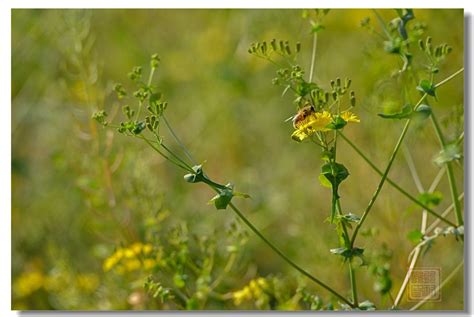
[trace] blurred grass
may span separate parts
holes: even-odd
[[[339,257],[329,255],[328,249],[338,246],[332,226],[324,222],[329,213],[330,192],[319,185],[319,150],[307,144],[297,144],[290,139],[291,125],[283,122],[296,111],[289,96],[281,97],[281,89],[270,84],[276,70],[272,65],[249,55],[246,50],[251,42],[276,38],[303,42],[302,66],[309,70],[311,37],[299,10],[12,10],[12,155],[13,309],[129,309],[130,284],[121,285],[102,270],[102,261],[119,244],[144,238],[143,220],[162,207],[171,211],[170,222],[187,221],[190,231],[198,235],[211,233],[231,220],[230,212],[217,212],[206,203],[212,193],[202,186],[191,186],[183,182],[181,173],[158,157],[145,145],[97,127],[89,118],[95,109],[104,108],[112,113],[118,107],[110,88],[117,82],[127,83],[126,74],[136,65],[146,66],[152,53],[158,52],[162,60],[157,76],[157,84],[169,102],[168,117],[183,140],[200,162],[205,160],[208,173],[221,182],[232,181],[238,190],[252,194],[252,199],[238,203],[256,224],[298,263],[340,290],[348,290],[348,278]],[[413,104],[419,95],[414,88],[407,92],[402,89],[404,82],[414,80],[407,75],[391,76],[400,67],[398,57],[387,55],[375,37],[359,26],[363,17],[370,16],[374,27],[378,28],[372,10],[332,10],[325,21],[326,30],[319,37],[315,74],[316,81],[325,86],[336,77],[351,77],[358,99],[357,111],[362,123],[348,127],[345,133],[383,169],[402,127],[402,122],[385,121],[375,115],[388,107],[399,107],[406,96]],[[359,243],[369,251],[386,244],[393,253],[391,264],[395,296],[407,267],[407,256],[413,245],[406,237],[407,233],[419,227],[421,213],[407,200],[386,184],[365,226],[379,230],[375,238],[361,238]],[[435,43],[447,42],[454,49],[437,78],[441,80],[463,66],[463,10],[415,10],[416,21],[424,22]],[[344,210],[361,214],[380,178],[342,141],[338,158],[349,168],[352,177],[340,187]],[[424,186],[428,187],[439,169],[430,161],[440,148],[429,123],[410,130],[407,142]],[[432,105],[452,138],[462,125],[463,92],[463,77],[459,77],[440,89],[438,102]],[[259,275],[295,273],[252,235],[249,244],[241,251],[250,268],[255,267]],[[463,255],[461,247],[449,238],[442,238],[420,262],[421,267],[443,267],[442,275],[448,275]],[[443,302],[424,305],[430,309],[463,309],[463,278],[460,273],[442,292]],[[15,284],[26,272],[38,272],[45,276],[62,276],[58,288],[31,287],[22,293]],[[389,176],[414,193],[416,189],[401,154]],[[360,269],[360,297],[381,301],[373,296],[372,281],[364,269]],[[445,197],[439,210],[449,205],[449,191],[446,179],[439,186]],[[395,17],[394,11],[380,10],[386,22]],[[463,170],[456,166],[458,185],[462,192]],[[79,282],[81,276],[89,277],[89,289]],[[234,278],[247,274],[236,270]],[[317,293],[328,296],[315,287]]]

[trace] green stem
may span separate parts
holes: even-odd
[[[314,72],[315,61],[317,45],[317,32],[314,32],[313,35],[313,46],[312,50],[311,63],[309,77],[309,82],[312,82],[312,80]]]
[[[458,196],[458,192],[456,184],[452,162],[446,162],[447,172],[449,183],[451,193],[451,197],[454,204],[457,224],[459,226],[463,225],[463,220],[461,206],[459,201],[457,198]],[[441,130],[441,128],[438,122],[434,113],[432,112],[430,117],[434,127],[436,134],[443,149],[447,148],[446,147],[446,142]]]
[[[422,208],[435,217],[439,219],[449,225],[454,226],[454,223],[448,220],[442,216],[438,214],[432,209],[427,206],[418,200],[401,187],[388,177],[387,177],[386,181],[401,193],[413,202]],[[381,176],[384,174],[360,149],[357,145],[356,145],[341,132],[337,132],[356,152],[375,172]]]
[[[179,167],[188,172],[194,173],[194,171],[187,166],[183,165],[179,162],[175,161],[176,160],[172,159],[165,154],[149,140],[141,135],[137,137],[143,140],[158,153],[164,158],[170,162],[174,164]]]
[[[334,295],[342,301],[347,304],[351,307],[355,307],[351,302],[332,288],[302,268],[285,255],[281,250],[272,243],[254,226],[236,206],[232,203],[228,204],[236,214],[256,235],[269,247],[286,262],[295,269],[305,276],[325,289]],[[212,188],[218,193],[218,189]]]
[[[410,125],[411,120],[409,118],[406,122],[401,134],[394,149],[392,153],[388,164],[377,187],[375,192],[373,195],[360,220],[357,224],[354,230],[351,241],[351,247],[353,247],[355,240],[360,229],[362,225],[367,217],[379,194],[387,177],[395,158],[398,151],[407,132]],[[418,104],[421,104],[421,101],[426,97],[425,93],[424,97],[420,100]]]
[[[355,307],[357,307],[359,306],[358,299],[356,283],[355,273],[354,269],[352,265],[352,259],[350,259],[349,262],[349,269],[351,285],[352,295],[353,303]]]
[[[166,118],[164,114],[163,113],[162,117],[168,129],[172,135],[175,140],[181,148],[182,149],[184,153],[192,163],[192,164],[196,165],[196,161],[194,160],[192,156],[189,152],[186,147],[181,141],[176,134]]]
[[[408,119],[405,125],[394,149],[391,156],[388,164],[384,172],[377,188],[373,196],[365,210],[362,216],[353,233],[351,243],[351,247],[353,247],[356,238],[359,231],[367,216],[375,202],[380,192],[387,177],[394,160],[403,140],[407,134],[411,119]],[[463,71],[463,68],[462,68],[456,72],[448,77],[446,79],[435,85],[436,88],[446,83],[455,77]],[[415,111],[424,100],[427,96],[426,92],[419,100],[412,110]],[[457,195],[453,198],[456,199]]]
[[[464,66],[457,71],[440,82],[433,86],[436,88],[437,88],[443,85],[451,80],[460,74],[464,71]]]
[[[345,247],[348,248],[350,247],[350,237],[346,226],[344,222],[341,222],[341,224],[343,231],[344,235]],[[340,199],[337,198],[335,203],[336,205],[336,210],[339,215],[342,216],[342,209],[340,203]]]
[[[351,241],[351,247],[353,247],[356,238],[359,230],[367,217],[377,198],[384,184],[393,163],[400,147],[408,131],[412,119],[408,119],[405,124],[405,125],[392,153],[386,168],[378,185],[377,188],[364,212],[353,233]],[[427,96],[426,92],[414,107],[414,111],[420,105]]]

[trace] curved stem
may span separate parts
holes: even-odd
[[[309,77],[309,82],[312,82],[313,75],[314,73],[315,61],[317,45],[317,32],[314,32],[313,35],[313,46],[312,50],[311,63]]]
[[[287,263],[302,274],[328,291],[345,303],[354,308],[356,306],[332,288],[302,268],[285,255],[281,250],[272,243],[254,226],[236,206],[232,203],[228,204],[236,214],[256,235],[268,246]],[[218,190],[214,188],[216,191]]]
[[[395,308],[400,302],[405,291],[409,281],[412,275],[413,269],[416,265],[418,261],[421,251],[421,247],[416,247],[408,269],[402,284],[398,292],[395,300],[393,304],[392,308]],[[425,191],[422,185],[409,150],[405,146],[404,152],[407,163],[415,183],[419,192],[422,193]],[[436,188],[441,180],[442,175],[444,170],[440,170],[438,174],[434,179],[430,187],[429,186],[428,192],[432,193]],[[420,227],[420,232],[425,235],[427,224],[427,214],[426,210],[423,210],[421,226]]]
[[[388,177],[387,177],[386,181],[392,186],[409,199],[435,217],[449,225],[453,226],[455,224],[448,220],[443,216],[438,214],[432,209],[427,206],[414,197]],[[357,145],[356,145],[341,132],[337,132],[356,152],[373,170],[381,176],[383,175],[383,172],[361,151]]]
[[[405,125],[392,153],[386,168],[378,185],[368,205],[364,211],[362,216],[360,220],[357,224],[354,230],[351,241],[351,247],[353,247],[355,241],[358,233],[361,227],[365,221],[379,194],[387,177],[393,163],[395,159],[397,153],[401,145],[410,125],[411,120],[409,118],[405,124]],[[418,104],[421,104],[422,100],[426,97],[426,93],[423,98],[421,98]]]
[[[463,219],[462,212],[459,200],[457,199],[458,195],[458,192],[456,184],[452,162],[448,161],[446,164],[447,172],[449,183],[451,193],[451,197],[454,204],[457,224],[459,226],[463,225]],[[439,124],[433,111],[430,116],[432,122],[437,136],[443,151],[446,147],[446,142],[442,132]]]
[[[194,160],[192,156],[189,152],[186,147],[181,141],[176,134],[166,118],[164,114],[163,113],[162,117],[168,129],[172,135],[175,140],[181,148],[190,161],[195,165],[197,164],[195,160]]]

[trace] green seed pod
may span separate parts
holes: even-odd
[[[281,52],[284,52],[284,48],[285,49],[283,41],[280,40],[279,43],[279,48]]]
[[[432,48],[432,38],[430,37],[428,37],[426,41],[426,46],[427,50],[426,51],[427,53],[432,54],[433,53]]]
[[[419,46],[422,51],[425,51],[426,47],[424,42],[422,42],[424,41],[420,39],[418,42]]]
[[[350,86],[351,84],[351,79],[349,78],[345,78],[345,82],[344,86],[347,90]]]
[[[435,57],[440,57],[442,53],[442,47],[439,46],[435,48]]]
[[[262,53],[265,54],[266,54],[267,50],[267,44],[265,40],[262,44]]]
[[[353,98],[351,97],[355,97],[355,92],[352,90],[350,93],[350,97]]]
[[[446,51],[447,54],[451,53],[453,49],[452,48],[451,46],[447,46]]]
[[[296,51],[298,54],[301,50],[301,44],[302,43],[298,42],[296,44]]]
[[[341,80],[338,76],[338,78],[336,78],[336,85],[337,87],[341,87]]]
[[[330,82],[330,85],[333,90],[335,87],[335,83],[332,79]]]
[[[356,98],[353,96],[351,96],[350,101],[352,107],[355,107],[356,103]]]
[[[272,39],[271,42],[271,46],[274,51],[275,51],[277,50],[276,39]]]
[[[337,95],[336,91],[333,91],[332,94],[333,99],[336,100],[337,100]]]
[[[324,101],[326,104],[329,100],[329,92],[326,92],[324,95]]]

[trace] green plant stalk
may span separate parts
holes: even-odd
[[[353,303],[355,307],[359,307],[357,290],[356,284],[355,271],[352,265],[352,259],[350,259],[349,262],[349,269],[351,285],[352,295]]]
[[[406,122],[401,134],[392,153],[386,168],[378,185],[375,192],[372,197],[363,213],[363,214],[360,220],[357,224],[354,230],[351,241],[351,248],[353,247],[355,240],[360,229],[365,220],[379,195],[394,161],[397,153],[408,131],[411,121],[409,118]],[[422,100],[428,96],[425,94],[420,100],[417,105],[421,104]]]
[[[317,32],[314,32],[313,35],[313,43],[312,52],[310,69],[309,78],[309,82],[312,82],[313,74],[314,74],[315,60],[317,45]]]
[[[228,204],[234,212],[259,238],[287,263],[302,274],[328,291],[334,295],[342,301],[347,304],[354,309],[355,305],[347,299],[332,288],[302,268],[285,255],[281,250],[272,243],[254,226],[236,206],[232,203]],[[216,192],[220,192],[218,189],[210,185]]]
[[[414,197],[388,177],[387,177],[386,181],[401,193],[413,202],[422,208],[435,217],[449,225],[454,226],[456,225],[442,216],[438,214],[432,209],[427,206]],[[356,152],[373,170],[381,176],[383,175],[383,172],[378,168],[375,165],[359,148],[357,145],[356,145],[341,132],[337,132]]]
[[[457,224],[459,226],[463,225],[463,219],[462,212],[459,200],[457,199],[458,195],[458,192],[455,179],[453,167],[451,162],[446,162],[447,172],[452,200],[454,205]],[[436,134],[441,145],[444,150],[446,146],[446,142],[436,117],[433,112],[432,112],[430,117],[434,127]]]
[[[344,222],[341,222],[341,224],[343,231],[344,235],[345,247],[349,248],[350,246],[350,240],[348,231],[346,226]],[[335,206],[337,212],[341,217],[342,215],[342,211],[339,198],[337,198],[335,202],[336,205]]]

